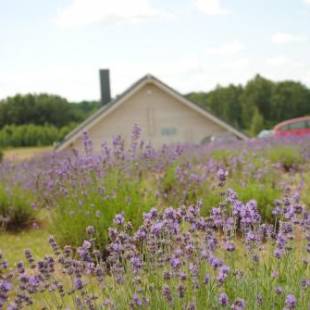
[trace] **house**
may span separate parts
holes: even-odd
[[[231,136],[240,139],[246,139],[245,135],[231,126],[189,100],[173,89],[152,75],[148,74],[143,77],[136,82],[124,92],[113,100],[110,99],[110,85],[109,70],[100,70],[101,97],[102,107],[79,126],[69,133],[61,143],[56,146],[56,150],[60,151],[70,149],[68,148],[83,149],[82,135],[86,131],[93,143],[93,149],[98,152],[103,141],[110,142],[114,136],[121,135],[127,143],[130,138],[133,126],[136,124],[142,129],[142,137],[145,142],[150,142],[155,148],[164,144],[179,143],[190,143],[199,144],[211,140],[215,137]]]

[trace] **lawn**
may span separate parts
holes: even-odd
[[[51,146],[44,146],[42,147],[26,147],[12,148],[4,150],[4,157],[5,159],[14,160],[27,160],[39,155],[45,154],[51,151],[54,148]]]
[[[25,259],[24,252],[25,249],[32,249],[35,258],[39,258],[44,256],[46,254],[51,253],[51,249],[48,243],[48,237],[49,235],[46,229],[31,229],[16,233],[0,233],[0,248],[2,251],[2,253],[11,265],[14,265],[18,262]]]

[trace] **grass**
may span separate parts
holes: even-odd
[[[25,249],[32,249],[34,257],[38,258],[50,253],[52,253],[48,243],[48,234],[47,230],[43,229],[32,229],[17,233],[6,233],[0,232],[0,248],[5,257],[9,262],[10,265],[14,265],[17,262],[25,259],[23,254]]]
[[[116,169],[105,175],[104,179],[100,181],[96,180],[89,184],[83,184],[84,179],[80,180],[81,184],[79,188],[76,183],[71,189],[68,185],[68,195],[57,201],[57,205],[52,214],[52,220],[50,224],[50,230],[60,244],[63,246],[67,244],[78,246],[88,237],[84,229],[89,225],[95,226],[97,232],[96,241],[104,247],[108,239],[108,229],[112,224],[114,216],[118,213],[123,212],[126,217],[130,220],[135,229],[143,222],[143,213],[149,210],[156,205],[154,193],[150,190],[144,180],[140,181],[134,178],[130,178]],[[97,188],[104,189],[104,196]]]
[[[51,146],[45,146],[41,147],[26,147],[12,148],[4,150],[4,157],[5,159],[14,160],[24,160],[33,158],[33,157],[47,153],[53,149],[53,147]]]

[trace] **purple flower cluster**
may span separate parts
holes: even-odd
[[[86,132],[84,136],[85,154],[55,155],[42,162],[24,164],[16,175],[14,181],[10,179],[16,169],[6,163],[0,169],[0,174],[10,184],[15,182],[37,193],[36,210],[43,202],[54,208],[62,201],[73,207],[62,211],[69,219],[82,218],[81,227],[87,226],[78,246],[60,244],[58,239],[51,236],[48,241],[54,254],[38,258],[27,248],[24,253],[26,259],[11,267],[0,253],[0,309],[21,309],[29,307],[37,309],[72,307],[76,309],[155,309],[159,308],[184,309],[207,309],[228,308],[237,310],[259,308],[276,309],[283,305],[287,310],[307,305],[310,285],[309,263],[310,245],[310,214],[301,200],[301,189],[286,190],[283,198],[276,201],[272,214],[275,221],[264,222],[266,208],[253,198],[244,202],[230,186],[230,178],[241,175],[239,185],[245,189],[247,180],[262,182],[271,175],[266,167],[257,168],[253,162],[247,162],[245,157],[268,146],[261,143],[245,145],[238,144],[237,155],[220,160],[212,159],[213,146],[163,146],[160,150],[140,141],[141,129],[135,125],[129,148],[120,136],[114,138],[111,147],[103,142],[100,153],[96,155]],[[154,188],[156,203],[144,204],[148,194],[145,183]],[[205,199],[217,194],[220,201],[206,206]],[[134,190],[126,192],[126,187],[130,187],[135,181],[138,185]],[[28,169],[27,179],[23,174]],[[92,194],[96,199],[90,199]]]

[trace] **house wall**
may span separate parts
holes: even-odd
[[[226,130],[197,112],[186,106],[175,98],[168,94],[152,83],[148,83],[119,107],[101,120],[94,126],[87,131],[93,143],[95,150],[99,150],[103,141],[111,142],[112,137],[120,134],[128,143],[130,140],[131,132],[134,124],[138,124],[142,129],[142,134],[143,138],[146,142],[151,141],[152,145],[156,147],[163,144],[176,143],[200,143],[206,137],[213,135],[221,135],[227,133]],[[79,137],[73,145],[77,149],[82,148],[82,141]]]

